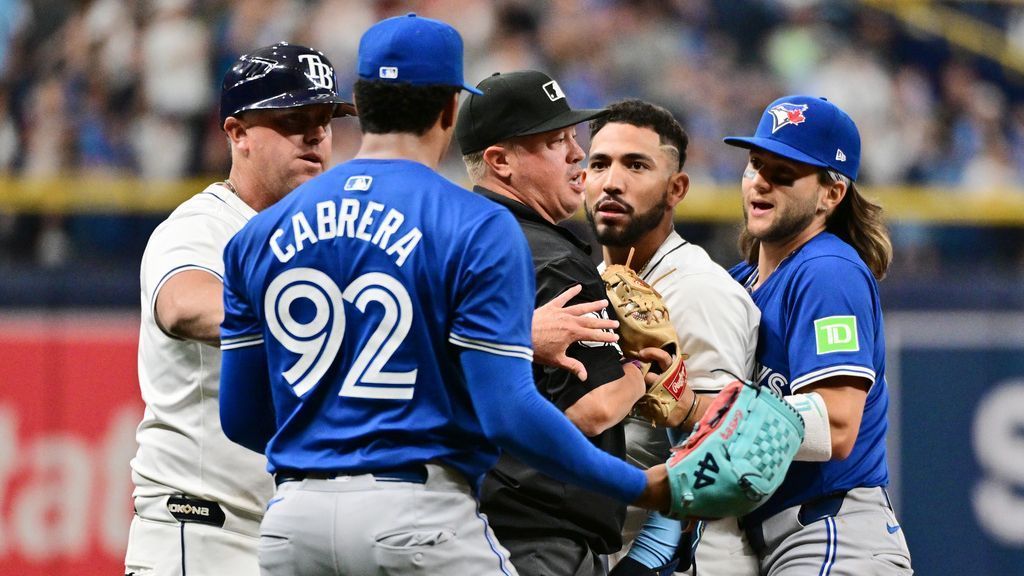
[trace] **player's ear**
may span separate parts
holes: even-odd
[[[511,176],[511,167],[509,163],[509,148],[502,144],[498,144],[487,147],[483,152],[483,159],[489,170],[501,178],[507,178]]]
[[[247,132],[246,126],[237,118],[233,116],[230,116],[224,120],[223,130],[234,147],[245,149],[248,143],[246,138]]]
[[[841,203],[847,191],[847,186],[845,182],[838,180],[823,186],[824,191],[819,198],[819,210],[829,215],[834,211],[837,206]]]
[[[458,109],[459,93],[455,92],[442,110],[439,119],[442,129],[447,130],[453,127],[455,123]]]
[[[667,198],[667,202],[670,208],[674,208],[677,204],[683,200],[688,192],[690,183],[688,174],[684,171],[678,171],[671,176],[668,183]]]

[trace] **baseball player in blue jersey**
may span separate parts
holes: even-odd
[[[223,317],[223,251],[229,239],[258,211],[279,200],[300,184],[323,172],[331,159],[331,118],[354,114],[354,108],[339,97],[333,66],[321,52],[303,46],[279,43],[242,55],[225,75],[221,91],[220,122],[230,146],[232,161],[229,179],[211,184],[183,203],[152,233],[142,259],[140,276],[142,305],[139,350],[139,382],[146,409],[137,431],[138,451],[131,463],[134,511],[126,553],[126,576],[256,576],[259,521],[274,487],[264,458],[229,441],[221,430],[218,403],[220,369],[219,326]]]
[[[261,525],[260,564],[263,574],[517,574],[504,549],[497,543],[475,499],[480,480],[504,448],[561,480],[583,484],[604,495],[661,509],[668,501],[664,466],[643,472],[594,448],[534,387],[530,368],[533,277],[526,241],[509,211],[444,179],[435,170],[449,144],[455,123],[459,91],[464,88],[461,37],[447,24],[411,14],[378,22],[363,35],[359,49],[359,78],[354,89],[364,139],[356,158],[331,170],[251,220],[225,249],[225,317],[222,327],[221,417],[228,438],[265,454],[279,486]]]
[[[858,130],[848,114],[825,99],[790,95],[768,105],[753,137],[729,137],[726,143],[750,150],[742,181],[744,223],[740,244],[746,259],[729,272],[748,289],[762,314],[756,358],[756,379],[782,392],[803,417],[807,435],[781,487],[766,504],[742,520],[760,562],[762,573],[774,576],[818,575],[912,574],[911,563],[905,537],[884,489],[888,482],[886,443],[888,398],[883,323],[877,283],[885,274],[891,259],[891,245],[878,206],[862,196],[856,187],[861,147]]]

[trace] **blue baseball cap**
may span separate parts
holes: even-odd
[[[358,51],[358,76],[367,81],[401,82],[416,85],[434,85],[455,86],[476,94],[482,94],[479,90],[465,83],[463,76],[463,43],[460,35],[453,27],[443,22],[409,13],[405,16],[394,17],[383,20],[369,28],[362,36]]]
[[[747,149],[761,149],[795,161],[834,170],[856,182],[858,175],[861,145],[858,129],[848,114],[824,98],[796,95],[781,98],[771,103],[765,110],[754,135],[750,137],[726,137],[724,143]]]

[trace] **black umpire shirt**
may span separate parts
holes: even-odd
[[[481,493],[481,507],[498,537],[530,538],[558,535],[585,539],[595,553],[610,553],[620,549],[625,506],[610,498],[548,477],[509,455],[504,453],[495,467],[485,478]],[[548,222],[533,209],[521,203],[477,186],[474,191],[508,208],[520,224],[531,249],[536,278],[536,307],[543,305],[575,284],[582,284],[582,290],[569,304],[588,302],[606,298],[603,282],[589,255],[591,247],[566,229]],[[539,392],[563,412],[592,390],[624,376],[618,347],[613,345],[584,345],[576,341],[568,348],[567,355],[580,361],[587,367],[588,381],[582,382],[569,371],[533,364],[533,376]],[[590,439],[596,447],[625,460],[625,437],[621,423]]]

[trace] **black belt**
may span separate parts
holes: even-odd
[[[801,524],[806,526],[817,521],[836,516],[842,507],[847,491],[840,491],[812,499],[800,505],[798,519]],[[744,521],[742,524],[752,548],[760,554],[766,547],[762,525],[762,521]]]
[[[365,474],[371,474],[377,481],[426,484],[428,474],[425,465],[420,464],[406,467],[371,472],[349,471],[314,471],[280,470],[275,475],[275,483],[279,486],[286,482],[295,482],[310,479],[334,479],[340,476],[353,476]]]

